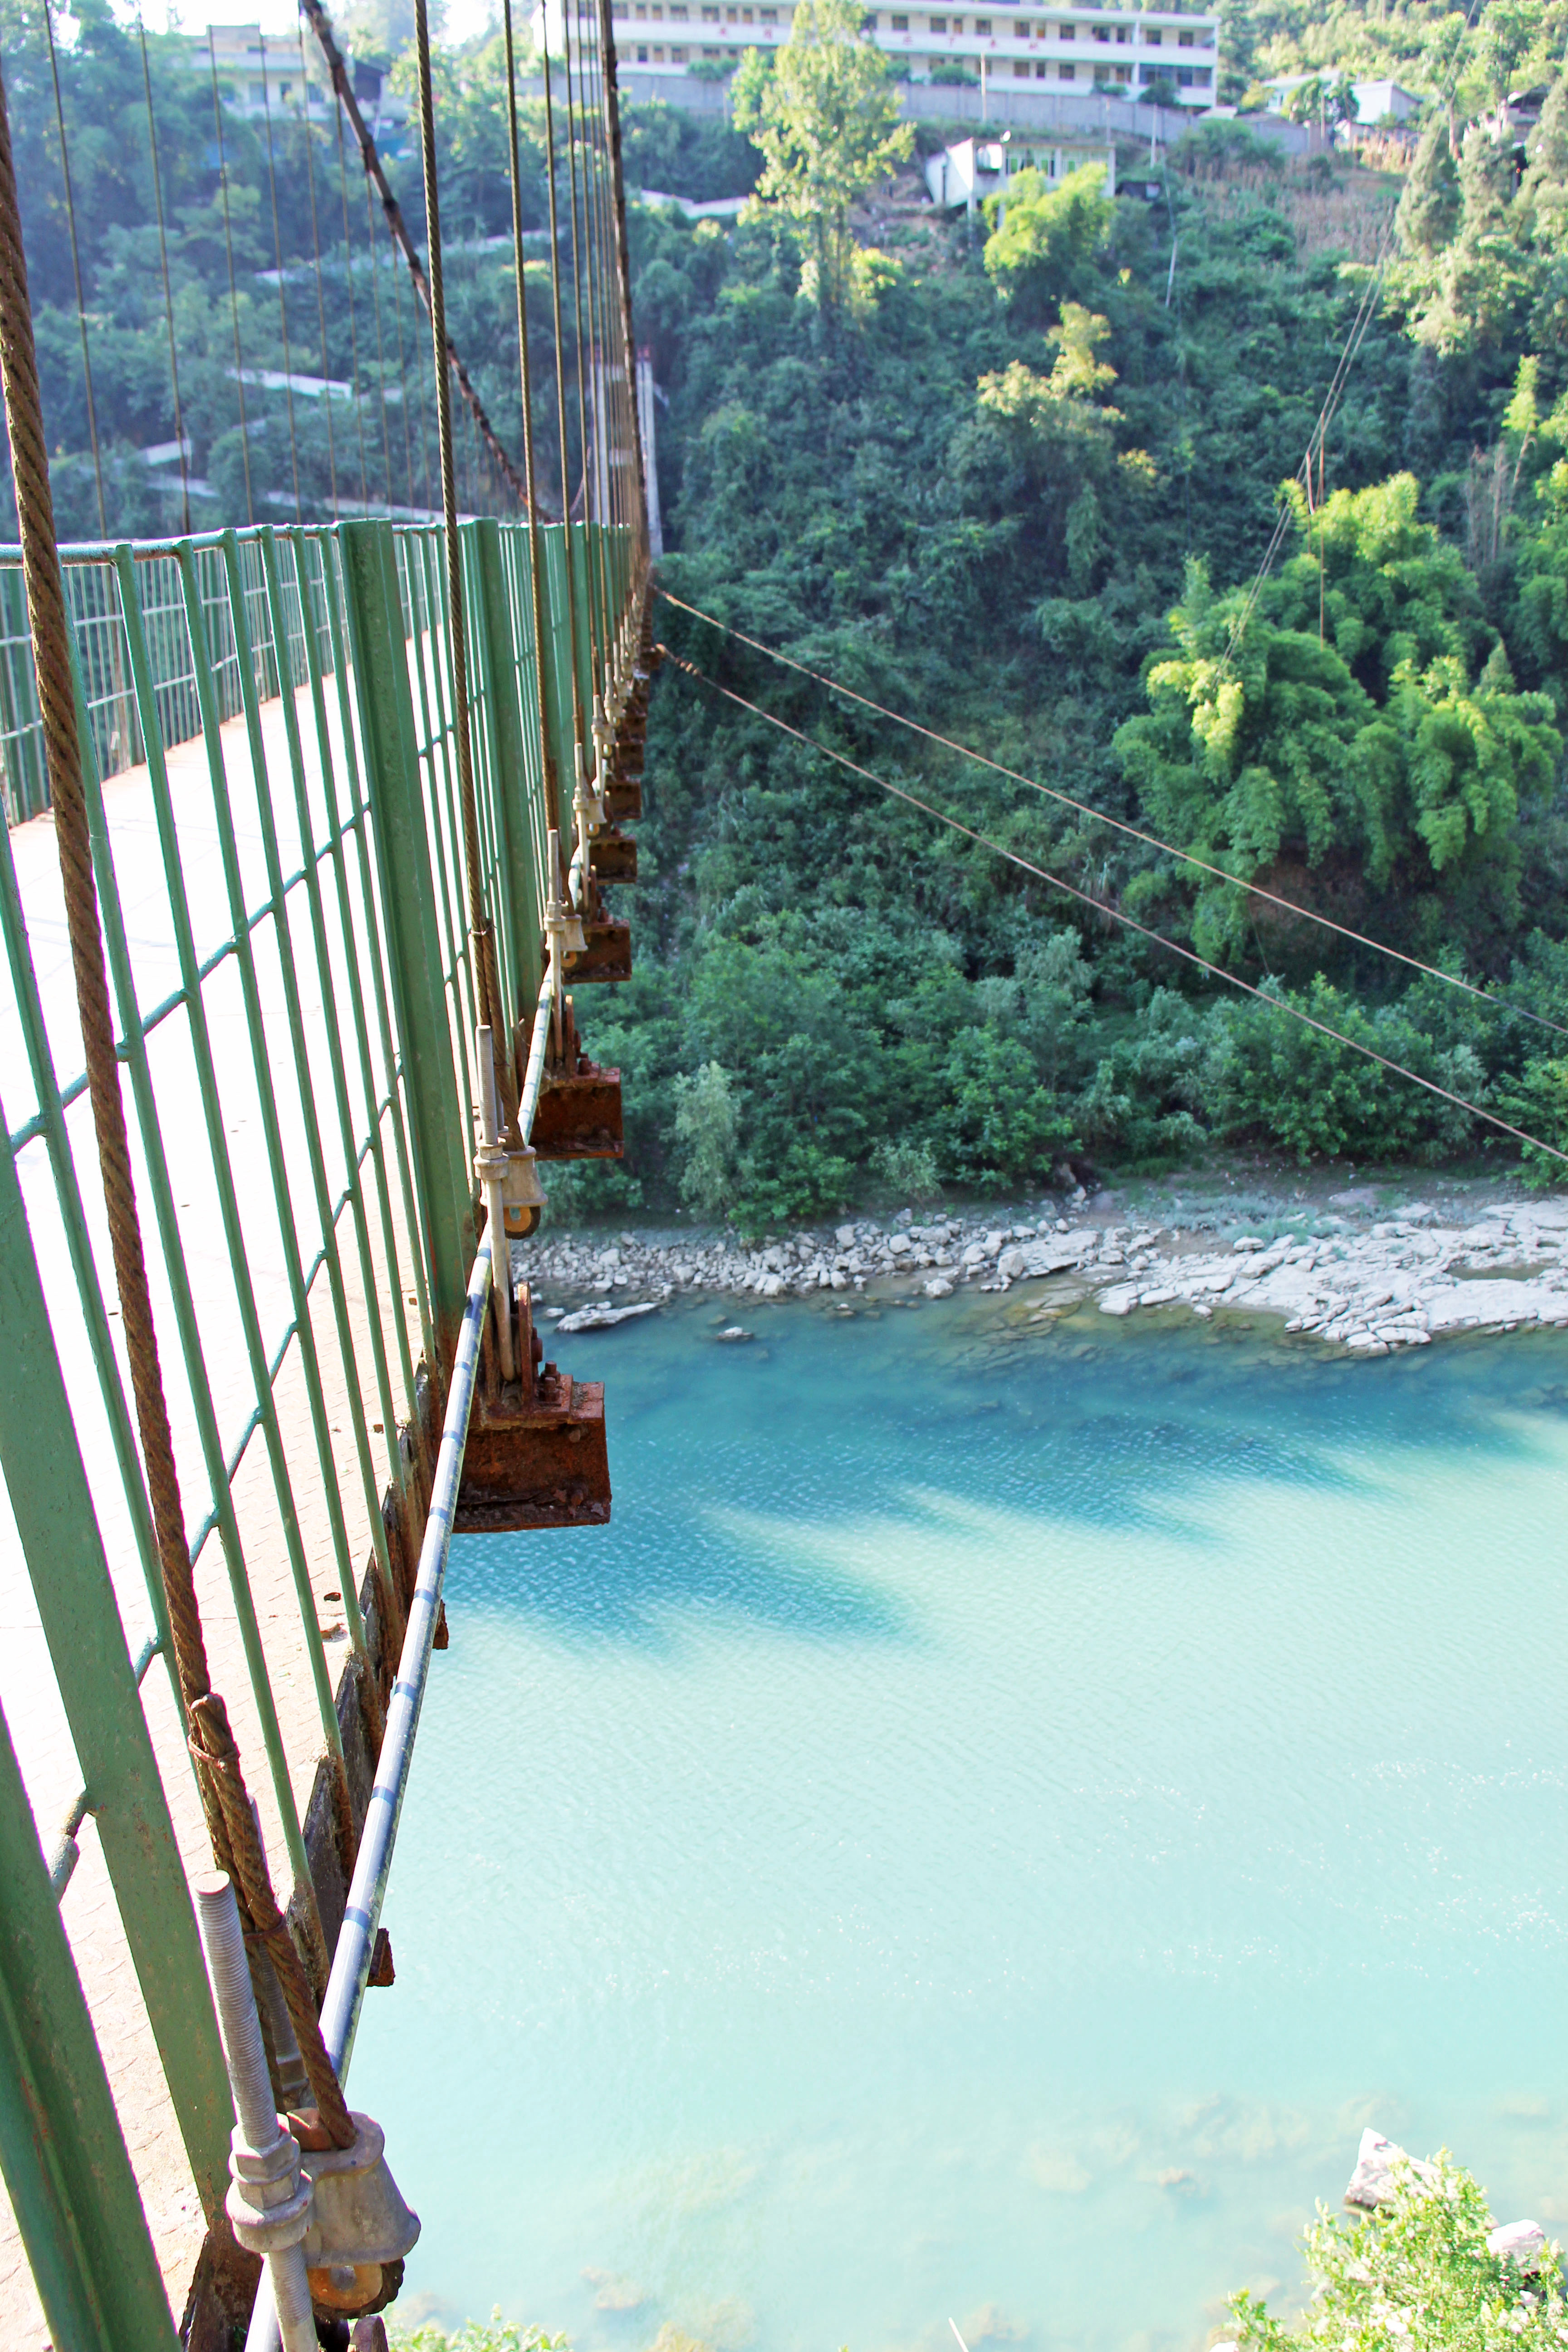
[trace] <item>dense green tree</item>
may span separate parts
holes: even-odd
[[[849,209],[857,198],[911,152],[912,131],[900,122],[887,59],[865,34],[863,13],[853,0],[798,0],[789,38],[768,61],[759,51],[748,51],[732,86],[731,114],[737,130],[753,140],[764,161],[753,202],[761,211],[773,210],[798,226],[808,248],[802,289],[833,311],[853,303],[866,278],[862,257],[849,229]]]
[[[1407,252],[1430,257],[1447,247],[1458,225],[1460,206],[1458,166],[1453,156],[1447,121],[1435,112],[1422,130],[1398,206],[1396,223],[1400,241]]]
[[[1104,166],[1090,162],[1069,173],[1056,188],[1043,173],[1027,169],[1009,178],[1005,191],[984,200],[990,233],[984,249],[984,268],[1001,290],[1024,310],[1038,314],[1082,281],[1109,238],[1114,216],[1114,204],[1106,196]]]

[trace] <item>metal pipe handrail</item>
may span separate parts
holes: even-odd
[[[486,1234],[471,1270],[439,1444],[429,1508],[405,1633],[385,1722],[385,1729],[321,2016],[324,2042],[341,2080],[347,2074],[384,1895],[441,1605],[441,1591],[449,1549],[491,1281],[490,1238]],[[279,2325],[268,2274],[263,2274],[247,2334],[245,2352],[279,2352]]]
[[[523,1143],[530,1143],[542,1087],[555,996],[555,967],[553,959],[544,971],[531,1039],[530,1051],[518,1108],[518,1129]]]

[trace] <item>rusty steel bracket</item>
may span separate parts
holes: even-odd
[[[620,1071],[595,1065],[585,1053],[576,1028],[572,995],[565,993],[561,1002],[560,1052],[555,1049],[553,1035],[547,1055],[531,1130],[533,1149],[542,1161],[622,1157],[624,1131]],[[516,1051],[525,1063],[531,1037],[521,1023],[516,1033]]]
[[[607,827],[595,837],[590,845],[590,874],[595,884],[602,886],[636,882],[637,878],[637,844],[635,838]]]
[[[488,1533],[606,1524],[612,1512],[602,1383],[580,1383],[553,1364],[542,1362],[542,1343],[533,1328],[529,1286],[519,1285],[516,1296],[517,1332],[516,1360],[524,1369],[520,1381],[500,1381],[491,1326],[486,1323],[480,1381],[476,1391],[454,1521],[455,1533]]]
[[[618,768],[606,782],[604,797],[606,817],[615,824],[639,820],[643,813],[642,774],[639,762],[636,772],[624,772]]]
[[[583,946],[574,953],[569,943],[563,943],[562,971],[574,983],[622,982],[633,976],[630,925],[610,919],[605,908],[602,894],[589,875],[586,878],[585,903],[578,919]],[[543,944],[545,961],[552,960],[552,943],[548,935]]]

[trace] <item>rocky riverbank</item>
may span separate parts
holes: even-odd
[[[1025,1209],[939,1215],[911,1211],[802,1230],[748,1248],[731,1234],[550,1234],[518,1255],[542,1315],[575,1331],[608,1325],[689,1292],[749,1305],[807,1297],[852,1313],[860,1299],[921,1301],[1032,1287],[1046,1316],[1093,1300],[1110,1317],[1165,1309],[1205,1318],[1237,1310],[1279,1320],[1287,1331],[1356,1354],[1377,1356],[1454,1331],[1568,1324],[1568,1203],[1474,1182],[1407,1198],[1408,1186],[1373,1183],[1268,1198],[1229,1182],[1205,1196],[1082,1192]]]

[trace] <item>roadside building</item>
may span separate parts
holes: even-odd
[[[997,90],[1025,82],[1086,95],[1100,89],[1128,100],[1167,90],[1174,103],[1200,111],[1214,104],[1216,88],[1218,17],[1181,9],[1106,5],[1041,8],[1019,0],[960,0],[941,9],[879,7],[867,11],[866,28],[878,46],[917,82],[983,76]],[[620,62],[639,71],[680,73],[698,64],[734,64],[747,47],[773,48],[788,38],[793,10],[787,0],[767,6],[752,0],[612,0],[612,17]],[[542,0],[532,19],[536,44],[548,36],[552,55],[561,46],[560,0]]]

